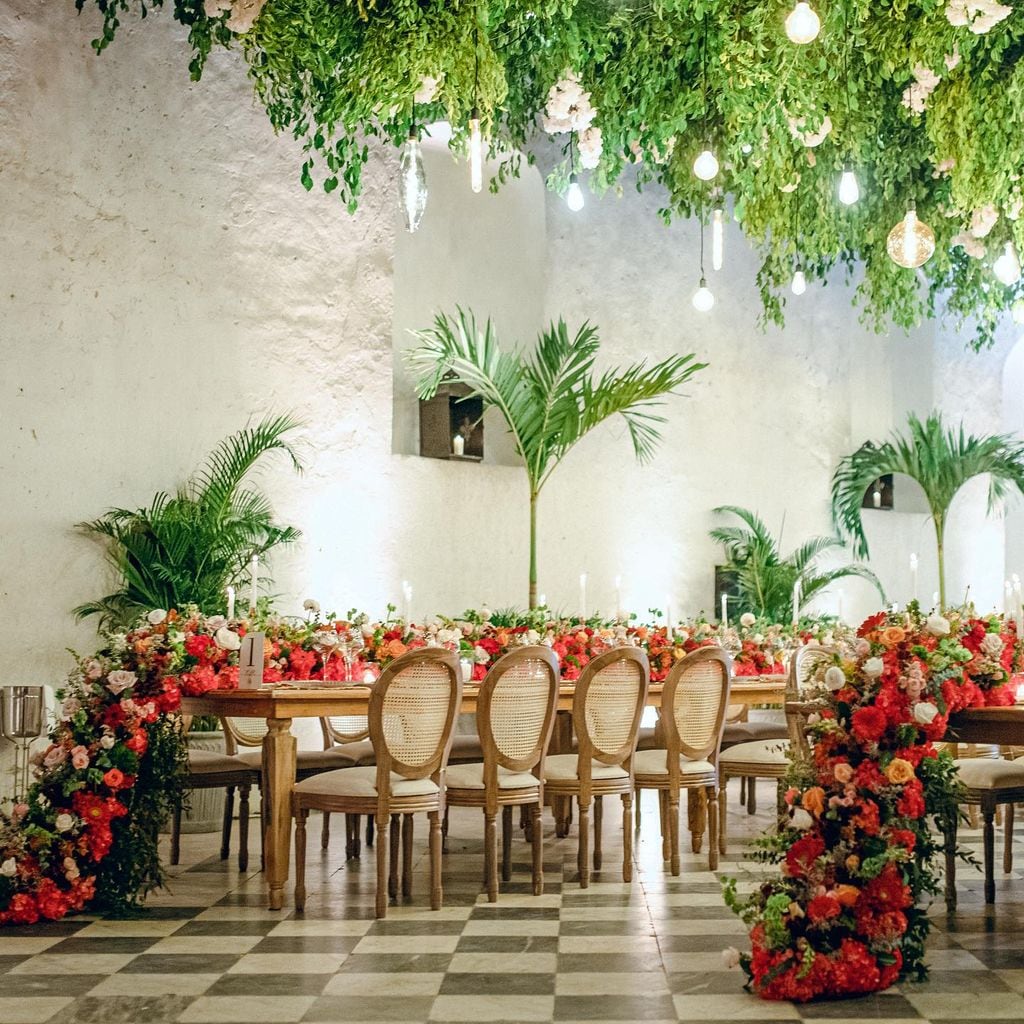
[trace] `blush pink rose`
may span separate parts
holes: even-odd
[[[72,765],[77,770],[84,770],[89,766],[90,760],[88,751],[85,746],[80,745],[73,748],[71,752]]]

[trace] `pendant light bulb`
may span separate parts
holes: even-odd
[[[714,270],[721,270],[723,263],[724,237],[724,215],[721,207],[717,207],[713,212],[712,223],[712,265]]]
[[[695,309],[700,312],[705,313],[710,311],[714,305],[715,300],[713,294],[707,286],[706,280],[703,276],[700,280],[699,287],[692,297],[692,302]]]
[[[798,265],[795,271],[792,279],[791,288],[792,293],[796,296],[802,295],[806,292],[807,284],[806,278],[803,269]]]
[[[400,202],[404,215],[407,230],[411,233],[416,231],[424,213],[428,197],[426,177],[423,164],[421,149],[415,130],[411,130],[400,159]]]
[[[706,181],[712,180],[718,174],[719,168],[719,164],[716,157],[710,149],[705,149],[698,156],[693,165],[694,174],[700,179]]]
[[[476,108],[474,108],[469,123],[469,149],[471,182],[472,192],[479,193],[482,189],[483,144],[480,120]]]
[[[578,212],[583,209],[585,201],[583,191],[578,182],[576,174],[574,172],[570,177],[570,183],[566,195],[567,206],[573,212]]]
[[[918,219],[914,208],[910,208],[903,220],[893,227],[888,236],[886,246],[889,257],[900,266],[911,269],[922,266],[933,254],[935,247],[935,238],[932,229]]]
[[[999,256],[993,265],[993,271],[996,277],[1002,284],[1010,286],[1016,283],[1021,277],[1021,266],[1013,242],[1006,242],[1003,254]]]
[[[838,191],[838,197],[841,203],[847,206],[855,204],[860,199],[860,190],[855,173],[848,167],[843,170],[840,181]]]
[[[805,0],[799,0],[784,21],[786,34],[790,41],[799,45],[805,45],[811,43],[818,36],[820,29],[820,18]]]

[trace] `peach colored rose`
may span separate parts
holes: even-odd
[[[887,647],[893,647],[904,641],[906,637],[906,633],[902,626],[889,626],[882,630],[879,637],[880,642]]]
[[[834,775],[837,781],[843,784],[849,783],[852,779],[854,774],[852,766],[848,763],[842,762],[835,765],[834,771]]]
[[[804,792],[801,799],[802,806],[817,817],[820,817],[824,811],[825,805],[825,793],[823,788],[819,787],[812,787]]]
[[[855,872],[860,867],[860,857],[854,854],[850,854],[845,861],[845,865],[848,871]]]
[[[408,649],[402,641],[397,639],[393,639],[386,645],[386,653],[388,657],[396,658],[406,653]]]
[[[842,906],[848,908],[854,905],[859,897],[861,891],[855,886],[846,884],[842,884],[835,887],[832,894]]]
[[[888,780],[894,784],[904,784],[912,780],[915,776],[915,771],[913,765],[909,762],[901,758],[894,758],[885,769],[885,774]]]
[[[89,766],[89,756],[87,747],[80,745],[73,748],[71,752],[72,764],[76,770],[83,770]]]

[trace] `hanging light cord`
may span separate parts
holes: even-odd
[[[474,96],[472,117],[478,118],[479,86],[479,21],[477,21],[474,32]]]
[[[700,268],[701,282],[705,281],[704,258],[704,231],[703,208],[703,198],[702,196],[699,205],[700,233]]]
[[[844,73],[846,100],[847,128],[848,138],[853,136],[850,128],[852,117],[851,82],[849,71],[849,60],[850,50],[853,44],[850,34],[849,21],[849,7],[852,0],[846,0],[843,6],[844,16],[844,34],[846,42],[844,50]],[[848,143],[847,152],[848,159],[852,160],[852,154]]]
[[[703,108],[702,119],[702,129],[705,146],[709,145],[708,128],[707,72],[707,16],[705,12],[702,24],[702,54],[701,58],[702,74],[702,104]]]

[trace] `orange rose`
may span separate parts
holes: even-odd
[[[845,865],[848,871],[855,872],[860,866],[860,857],[854,854],[850,854],[845,861]]]
[[[801,799],[801,803],[804,808],[817,817],[819,817],[823,814],[825,805],[825,792],[823,788],[819,787],[812,787],[804,792]]]
[[[832,893],[841,906],[848,908],[852,907],[857,901],[861,891],[855,886],[846,884],[842,884],[835,887]]]
[[[642,641],[647,639],[648,635],[648,630],[646,626],[640,627],[636,630],[636,634],[637,639]]]
[[[396,658],[406,653],[408,649],[402,641],[397,639],[393,639],[386,645],[386,655],[392,658]]]
[[[901,626],[889,626],[882,630],[879,637],[879,642],[888,647],[893,647],[903,642],[906,637],[906,632]]]
[[[886,778],[893,784],[904,784],[910,782],[915,776],[915,771],[913,765],[909,762],[901,758],[894,758],[885,769]]]
[[[507,633],[503,631],[499,631],[495,637],[496,642],[503,647],[508,645],[509,639]]]

